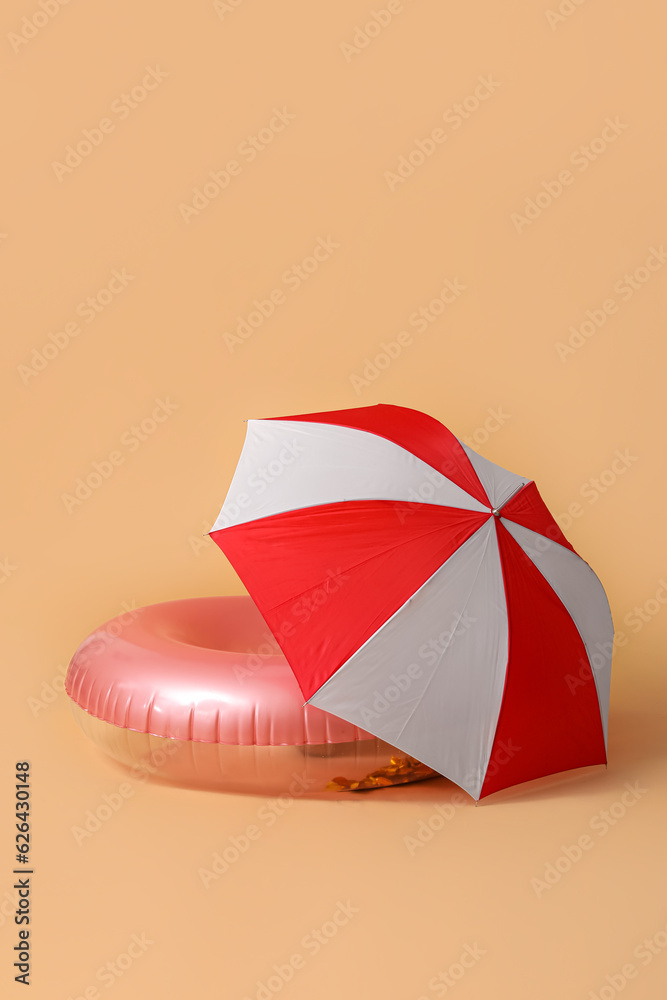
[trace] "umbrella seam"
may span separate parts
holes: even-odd
[[[252,524],[259,521],[267,521],[295,512],[332,506],[334,504],[345,504],[381,501],[381,502],[402,504],[413,503],[418,503],[422,506],[430,506],[439,509],[453,509],[467,511],[471,513],[481,514],[492,510],[492,503],[483,504],[474,497],[466,493],[472,500],[480,505],[485,510],[477,510],[473,508],[459,507],[448,504],[427,504],[422,501],[415,501],[403,498],[370,496],[366,497],[356,497],[349,499],[344,497],[338,500],[328,500],[318,503],[305,504],[301,506],[288,508],[268,514],[258,514],[247,519],[237,520],[230,524],[215,528],[215,523],[209,532],[202,533],[204,535],[210,535],[228,531],[243,525]]]
[[[451,636],[439,657],[431,676],[420,696],[416,706],[410,714],[401,728],[396,739],[401,739],[404,730],[414,715],[415,710],[423,700],[438,670],[442,659],[450,647],[454,635],[455,629],[451,629]],[[472,582],[462,610],[459,615],[456,623],[457,627],[461,619],[470,600],[471,595],[475,587],[483,563],[487,552],[491,535],[489,531],[475,576]]]

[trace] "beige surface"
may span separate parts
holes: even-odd
[[[231,1000],[279,995],[292,1000],[459,998],[662,998],[667,977],[665,886],[665,723],[664,338],[665,16],[659,3],[596,2],[528,3],[350,2],[100,3],[9,2],[3,6],[4,184],[0,247],[9,315],[1,389],[7,414],[1,595],[4,628],[2,800],[11,804],[14,760],[29,758],[34,776],[33,998],[95,997]],[[276,806],[259,799],[165,788],[135,775],[127,795],[117,792],[128,776],[89,743],[73,721],[59,678],[77,644],[95,625],[128,607],[181,597],[243,591],[231,568],[208,538],[243,442],[244,419],[380,402],[422,407],[494,461],[533,479],[607,589],[620,637],[613,673],[609,764],[508,790],[475,806],[444,779],[328,803],[294,798]],[[12,980],[12,818],[2,807],[2,996],[24,995]],[[244,340],[255,299],[271,314]],[[106,475],[94,490],[74,492],[97,463]],[[386,344],[395,356],[383,371],[366,366]],[[442,293],[421,330],[409,317]],[[76,833],[98,809],[106,818],[89,837]],[[85,129],[96,144],[76,162]]]

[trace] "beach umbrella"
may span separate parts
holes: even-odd
[[[210,534],[234,566],[286,656],[307,702],[362,728],[448,777],[477,799],[503,788],[553,773],[605,762],[613,629],[609,606],[601,582],[564,536],[531,480],[506,470],[474,452],[435,419],[419,411],[389,404],[348,409],[248,421],[244,446],[228,494]]]

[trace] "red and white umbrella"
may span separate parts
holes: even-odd
[[[249,421],[244,447],[224,505],[210,533],[236,569],[289,661],[307,701],[364,729],[442,773],[477,799],[508,786],[567,769],[605,763],[613,625],[603,586],[587,563],[575,553],[541,498],[534,483],[479,456],[431,416],[402,406],[376,406]]]

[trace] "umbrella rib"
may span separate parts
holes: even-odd
[[[498,513],[524,486],[529,485],[526,483],[522,483],[516,487],[508,497],[495,507],[493,508],[492,512],[494,515]]]
[[[441,510],[452,509],[478,514],[483,514],[492,510],[492,503],[484,504],[461,487],[457,487],[471,500],[479,504],[482,509],[471,508],[449,504],[428,503],[420,501],[412,501],[404,498],[375,496],[329,499],[318,502],[312,502],[301,505],[278,510],[268,514],[258,513],[248,518],[244,518],[219,528],[215,529],[215,522],[210,531],[202,533],[202,537],[215,533],[222,532],[232,529],[244,524],[251,524],[256,521],[268,521],[288,514],[328,507],[334,504],[363,504],[377,501],[396,504],[405,504],[418,503],[422,506],[430,506]],[[218,517],[223,513],[228,497],[226,497]],[[458,485],[444,477],[451,485]]]
[[[479,564],[462,609],[457,618],[456,626],[452,628],[450,638],[442,651],[434,668],[431,677],[427,683],[418,700],[417,705],[408,716],[398,733],[397,740],[400,739],[406,727],[413,717],[417,707],[423,700],[438,670],[441,661],[451,644],[455,631],[469,603],[471,595],[474,589],[485,558],[489,543],[491,537],[489,533],[485,542],[484,548],[479,560]]]

